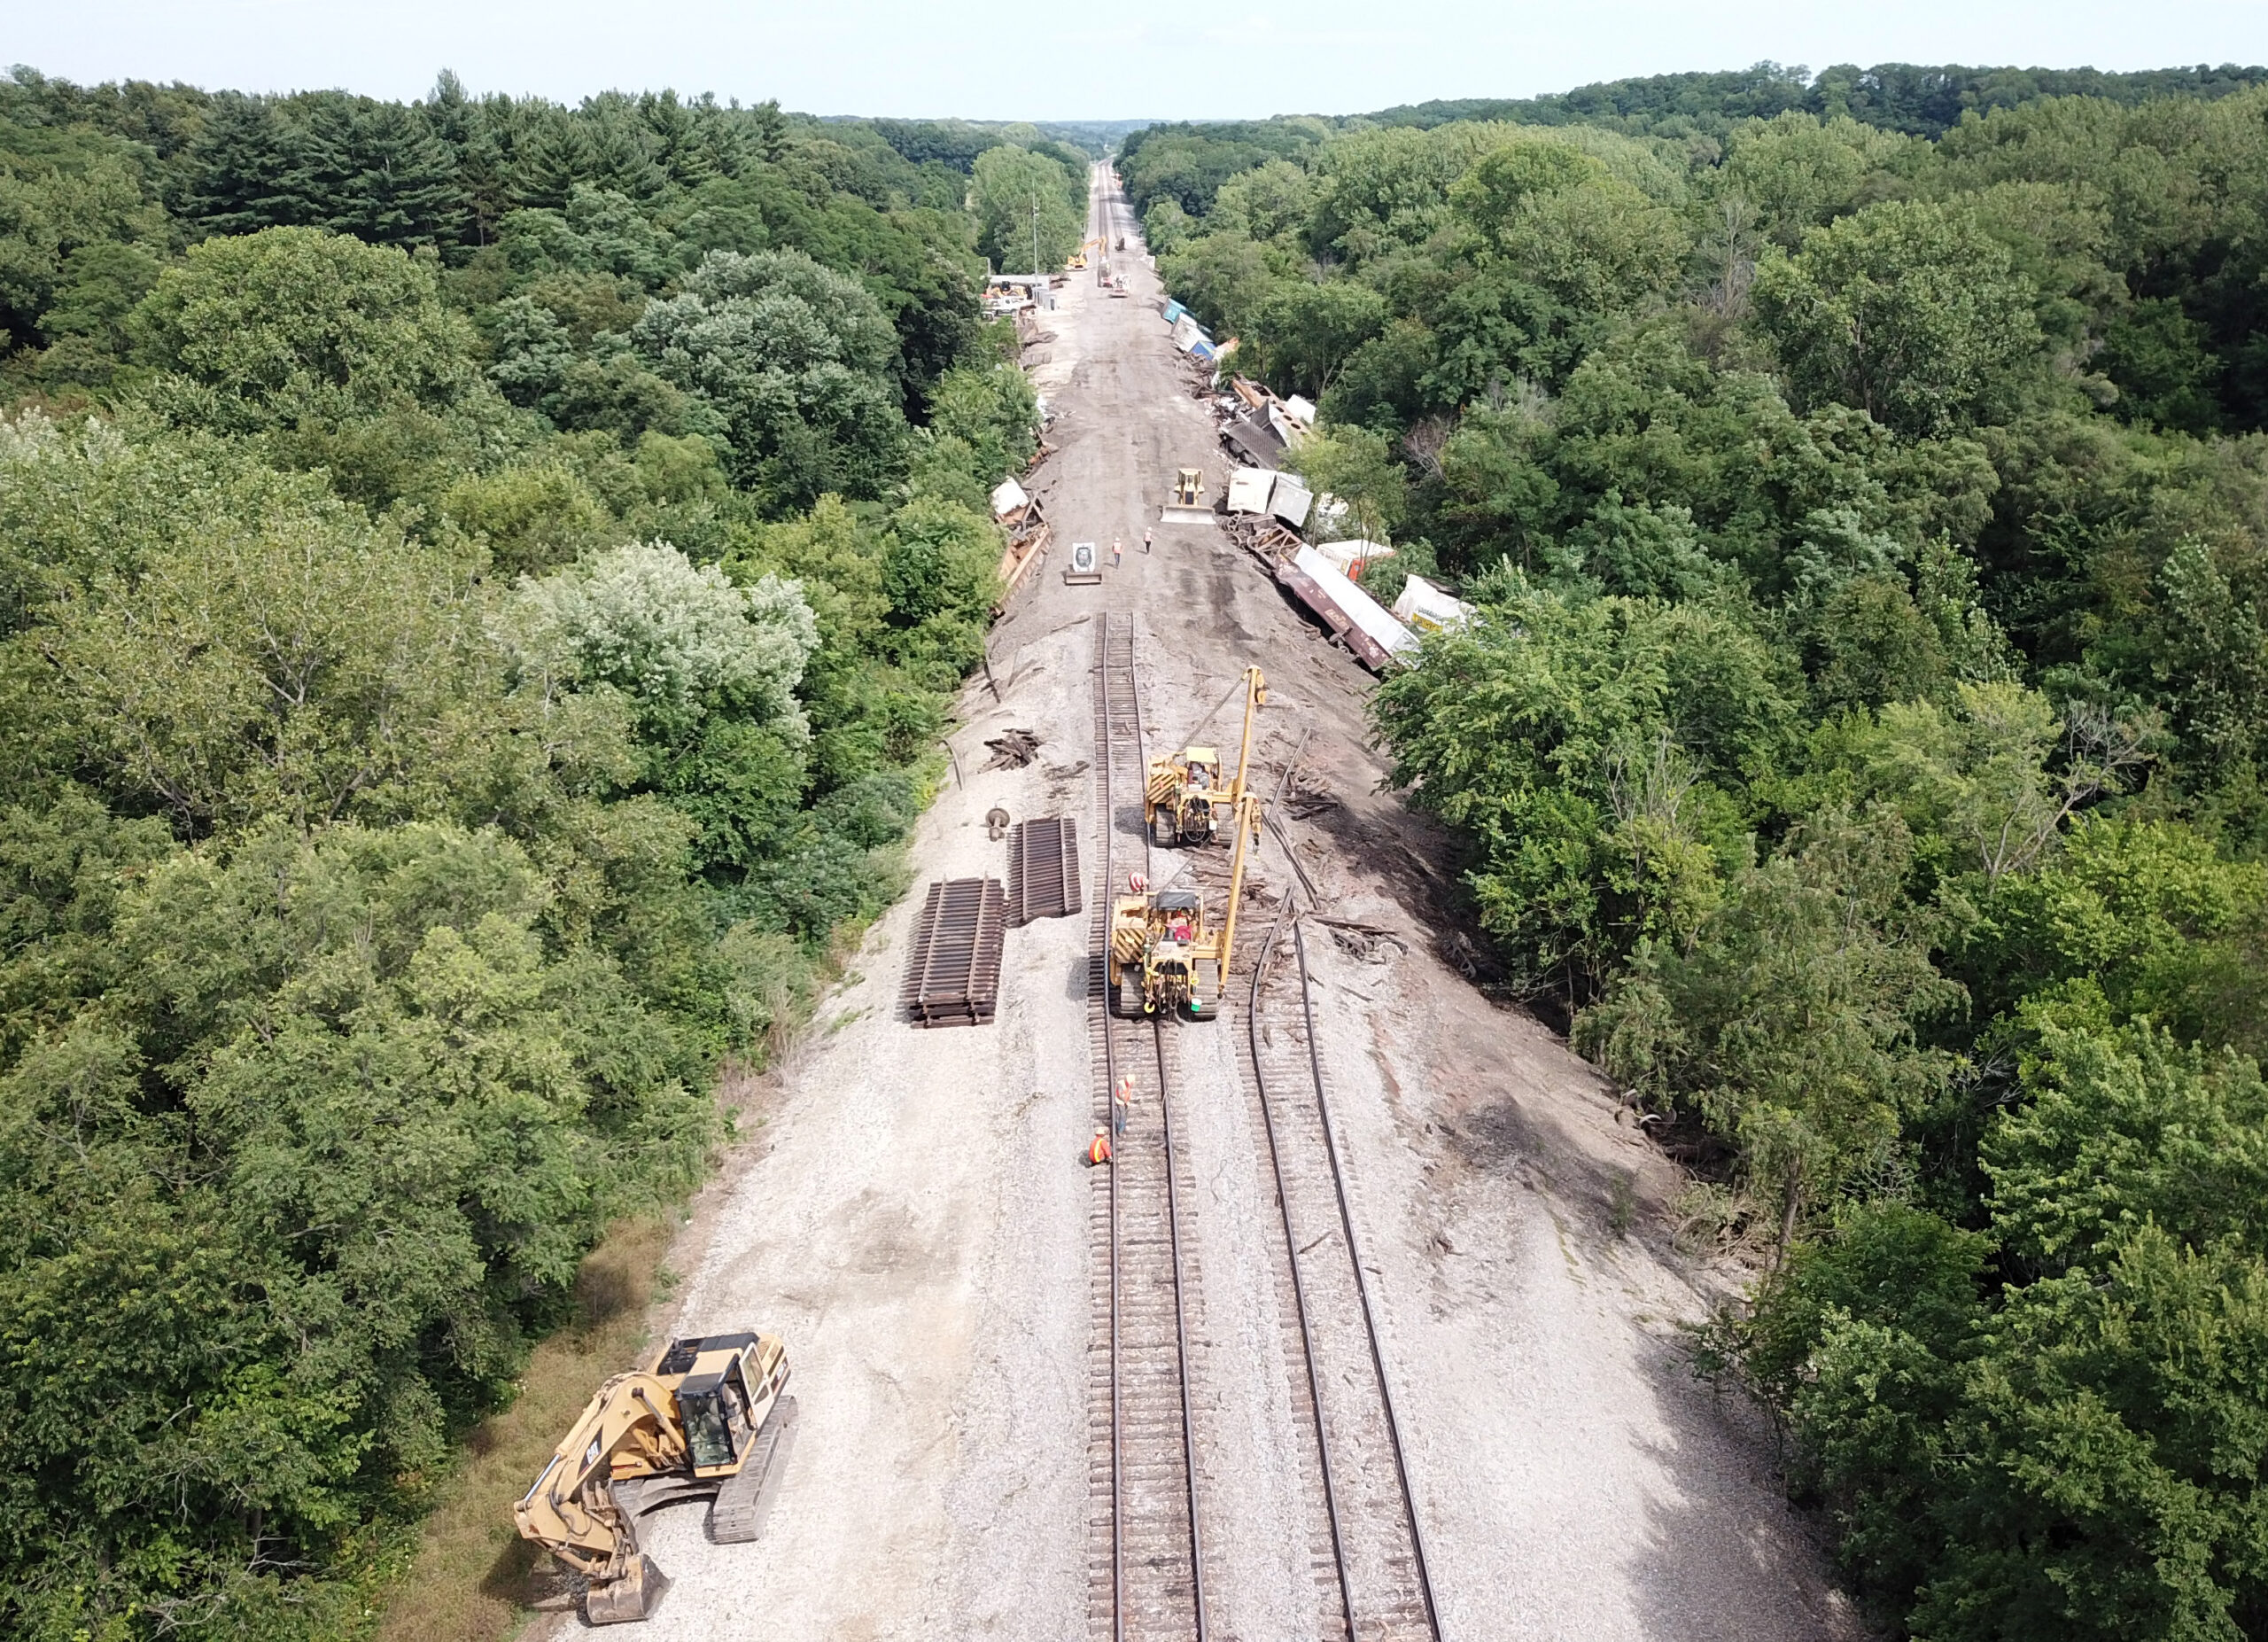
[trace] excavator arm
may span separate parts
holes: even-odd
[[[592,1622],[642,1617],[649,1604],[649,1575],[659,1580],[638,1547],[634,1514],[615,1497],[614,1482],[683,1467],[686,1451],[670,1384],[652,1374],[635,1373],[615,1376],[602,1385],[531,1490],[514,1506],[519,1534],[542,1545],[587,1580]]]
[[[586,1611],[593,1625],[646,1618],[667,1583],[638,1545],[637,1514],[682,1499],[712,1498],[710,1529],[719,1544],[754,1539],[760,1521],[760,1490],[785,1438],[795,1400],[781,1395],[788,1373],[784,1347],[776,1337],[744,1331],[672,1339],[661,1346],[642,1370],[614,1376],[600,1387],[514,1512],[517,1530],[586,1582]]]

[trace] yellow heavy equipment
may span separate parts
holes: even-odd
[[[1113,902],[1107,972],[1112,1007],[1122,1015],[1135,1014],[1134,1002],[1145,1015],[1177,1010],[1193,1021],[1217,1017],[1231,962],[1247,845],[1258,840],[1262,801],[1248,790],[1239,795],[1231,812],[1236,834],[1224,914],[1216,923],[1208,919],[1203,894],[1198,891],[1169,889],[1117,897]],[[1210,965],[1209,990],[1204,967]]]
[[[742,1332],[672,1339],[641,1370],[612,1377],[600,1387],[537,1481],[514,1508],[517,1529],[586,1581],[586,1615],[593,1625],[644,1619],[669,1584],[639,1546],[635,1520],[650,1510],[683,1500],[710,1498],[710,1536],[720,1544],[754,1540],[760,1529],[766,1482],[784,1463],[783,1444],[792,1437],[796,1400],[782,1394],[789,1374],[783,1345],[775,1336]]]
[[[1245,793],[1255,711],[1267,702],[1266,680],[1257,665],[1246,668],[1240,681],[1245,696],[1243,733],[1235,777],[1223,785],[1223,759],[1214,747],[1192,744],[1171,755],[1150,761],[1145,791],[1145,820],[1153,843],[1161,845],[1213,842],[1218,819],[1233,813]],[[1230,699],[1225,696],[1207,716],[1208,720]]]

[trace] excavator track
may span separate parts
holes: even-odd
[[[715,1544],[750,1543],[759,1537],[770,1506],[778,1491],[778,1478],[794,1439],[797,1405],[795,1397],[782,1396],[766,1421],[755,1449],[739,1472],[725,1481],[718,1491],[709,1516],[709,1536]]]

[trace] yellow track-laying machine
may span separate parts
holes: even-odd
[[[1238,772],[1228,787],[1219,785],[1220,759],[1212,749],[1194,745],[1151,765],[1145,811],[1154,840],[1211,841],[1223,824],[1233,829],[1234,841],[1224,910],[1216,920],[1209,916],[1203,893],[1196,890],[1169,888],[1120,896],[1113,901],[1107,970],[1112,1007],[1122,1014],[1178,1011],[1193,1020],[1213,1019],[1219,1012],[1231,957],[1247,848],[1259,841],[1262,801],[1246,786],[1254,711],[1267,701],[1264,676],[1256,665],[1244,673],[1245,724]]]
[[[1258,666],[1247,667],[1240,681],[1245,694],[1244,726],[1237,772],[1232,781],[1223,785],[1223,763],[1218,751],[1213,747],[1192,744],[1167,757],[1152,760],[1148,767],[1145,794],[1145,819],[1153,843],[1161,845],[1214,842],[1219,820],[1235,812],[1245,793],[1254,713],[1267,700],[1265,676]],[[1212,712],[1226,704],[1226,696]]]
[[[514,1508],[517,1529],[586,1581],[586,1614],[592,1625],[644,1619],[651,1613],[669,1583],[639,1547],[635,1520],[649,1511],[683,1500],[711,1498],[710,1536],[720,1544],[753,1540],[760,1529],[768,1482],[782,1467],[796,1412],[796,1400],[782,1394],[789,1374],[783,1346],[776,1337],[742,1332],[672,1340],[641,1370],[616,1376],[602,1385],[532,1487]]]

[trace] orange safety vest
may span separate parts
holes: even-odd
[[[1107,1135],[1103,1133],[1097,1133],[1091,1141],[1087,1155],[1090,1165],[1106,1164],[1111,1162],[1111,1150]]]

